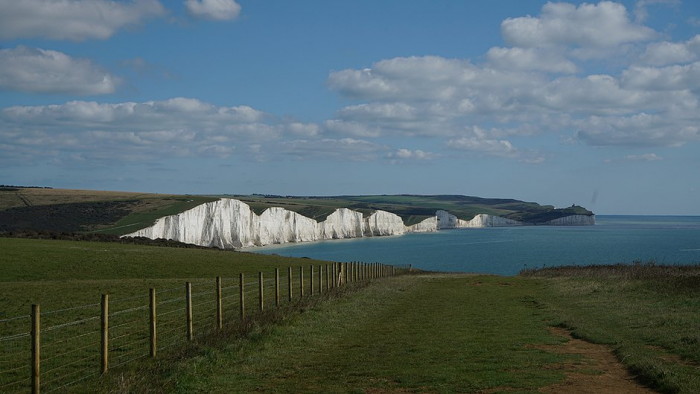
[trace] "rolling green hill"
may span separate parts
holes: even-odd
[[[231,196],[248,204],[259,214],[269,207],[279,206],[318,220],[323,220],[336,209],[344,207],[369,214],[377,210],[383,210],[400,215],[407,225],[415,224],[435,214],[435,210],[445,210],[463,220],[471,220],[476,214],[488,214],[525,222],[529,224],[536,224],[571,215],[594,215],[591,211],[579,206],[557,209],[550,205],[543,205],[511,199],[484,198],[458,195],[385,195],[362,196],[310,197],[253,195],[251,196]]]
[[[0,232],[16,231],[89,232],[122,235],[150,226],[160,217],[179,213],[199,205],[224,197],[238,199],[250,205],[256,215],[271,207],[281,207],[321,221],[338,208],[349,208],[368,215],[377,210],[382,210],[398,214],[407,225],[415,224],[435,214],[435,210],[445,210],[463,220],[469,220],[478,214],[489,214],[532,224],[536,224],[571,215],[592,215],[593,213],[579,206],[557,209],[552,206],[510,199],[500,199],[455,195],[379,195],[322,197],[304,196],[238,195],[203,196],[159,194],[38,188],[0,187]]]

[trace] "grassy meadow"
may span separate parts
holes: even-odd
[[[250,392],[307,393],[519,393],[560,392],[555,387],[571,387],[583,376],[595,383],[611,374],[588,354],[567,353],[564,349],[572,340],[554,333],[553,327],[565,327],[574,337],[606,346],[631,374],[619,380],[634,379],[662,393],[700,393],[700,269],[647,265],[554,268],[528,271],[514,277],[484,275],[417,273],[349,286],[319,296],[307,297],[300,299],[298,278],[294,283],[294,302],[287,301],[286,268],[292,266],[295,278],[300,268],[324,267],[327,262],[215,250],[185,249],[108,243],[0,238],[0,373],[0,392],[22,388],[29,369],[27,336],[31,303],[42,304],[42,325],[60,327],[43,332],[42,378],[48,388],[61,392],[246,393]],[[99,373],[99,300],[102,293],[110,293],[110,370],[103,377]],[[159,299],[159,354],[155,360],[148,357],[148,289],[155,286]],[[193,283],[195,342],[184,341],[183,296],[185,280]],[[215,276],[223,276],[224,316],[230,323],[223,332],[214,331]],[[238,273],[245,273],[248,321],[238,322]],[[259,271],[265,274],[266,313],[256,313]],[[272,275],[275,268],[281,269],[282,306],[274,307]]]

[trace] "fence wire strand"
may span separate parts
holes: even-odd
[[[217,331],[217,316],[220,304],[224,326],[229,326],[240,320],[240,293],[247,297],[246,308],[248,317],[257,315],[261,289],[266,309],[276,307],[278,295],[280,305],[290,302],[289,297],[298,299],[301,293],[300,280],[304,281],[303,291],[305,296],[322,294],[330,288],[336,287],[332,264],[313,268],[313,274],[306,266],[302,278],[297,266],[290,277],[287,270],[279,270],[279,277],[273,272],[264,272],[262,281],[254,275],[246,276],[247,281],[241,286],[240,277],[223,277],[220,282],[208,278],[191,280],[192,288],[193,332],[195,339]],[[51,379],[42,382],[43,392],[57,392],[100,374],[100,359],[102,341],[94,337],[101,334],[101,302],[48,311],[40,313],[44,327],[40,329],[42,354],[42,377]],[[146,294],[112,299],[110,305],[113,311],[109,313],[108,340],[109,368],[117,368],[149,356],[150,303]],[[0,338],[0,392],[30,386],[31,354],[31,332],[10,333],[13,328],[31,320],[31,315],[21,315],[0,319],[0,323],[10,323],[1,327],[8,333]],[[162,351],[187,343],[188,328],[185,321],[186,301],[184,286],[156,289],[157,331],[157,350]],[[347,265],[342,284],[370,279],[371,265]],[[217,283],[229,285],[217,289]],[[115,310],[115,304],[125,309]],[[174,296],[166,299],[163,294]]]

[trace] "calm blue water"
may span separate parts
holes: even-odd
[[[646,261],[654,260],[658,263],[700,263],[700,217],[658,216],[596,216],[597,225],[580,227],[553,227],[549,226],[445,230],[434,233],[409,234],[392,237],[379,237],[280,245],[249,249],[254,252],[299,257],[307,257],[324,260],[378,262],[389,264],[411,264],[416,268],[441,271],[487,273],[506,275],[515,275],[524,267],[539,267],[547,265],[630,263],[636,260]]]

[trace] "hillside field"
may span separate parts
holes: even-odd
[[[592,215],[593,213],[579,206],[558,209],[551,206],[509,199],[498,199],[451,195],[420,196],[410,195],[344,196],[323,197],[244,195],[172,195],[143,193],[36,188],[0,187],[0,232],[35,231],[76,233],[75,232],[124,235],[152,225],[160,217],[176,214],[219,198],[236,198],[250,205],[254,212],[259,215],[268,207],[281,207],[321,221],[338,208],[349,208],[368,215],[379,209],[400,215],[406,225],[413,225],[435,214],[437,210],[445,210],[464,220],[469,220],[478,214],[488,214],[525,222],[529,224],[537,224],[570,215]]]
[[[645,264],[625,266],[532,270],[515,277],[484,275],[424,273],[375,280],[323,298],[305,296],[303,304],[284,302],[279,310],[268,297],[268,320],[256,320],[257,272],[263,272],[268,284],[275,267],[281,269],[283,284],[286,270],[325,266],[326,262],[216,250],[184,249],[105,243],[0,238],[0,339],[0,373],[16,366],[3,363],[13,354],[25,354],[20,341],[13,347],[1,347],[14,342],[13,335],[29,332],[27,316],[32,303],[41,303],[45,325],[59,324],[62,328],[45,332],[45,372],[56,379],[72,364],[50,356],[56,351],[64,357],[86,352],[87,379],[70,385],[70,392],[236,393],[255,392],[363,393],[408,392],[449,393],[514,393],[567,392],[565,388],[614,384],[606,380],[616,376],[615,384],[628,384],[632,378],[663,393],[700,393],[700,331],[700,269],[696,267],[668,267]],[[195,301],[195,330],[200,333],[212,328],[214,277],[222,275],[225,289],[224,315],[229,321],[237,316],[236,280],[241,272],[246,275],[251,323],[243,333],[199,337],[193,342],[175,341],[154,360],[147,358],[147,348],[129,348],[146,336],[147,290],[154,286],[162,300],[160,326],[166,336],[168,323],[174,328],[167,338],[184,337],[181,304],[184,281],[192,281]],[[110,325],[136,329],[123,334],[129,341],[120,346],[121,334],[115,334],[114,361],[126,360],[123,366],[114,366],[101,378],[98,372],[98,331],[83,331],[99,324],[99,297],[108,292],[114,304]],[[605,352],[627,368],[616,374],[597,356]],[[11,356],[24,369],[27,356]],[[609,392],[650,392],[632,384],[634,391]],[[594,346],[593,351],[580,351],[584,346]],[[132,351],[140,356],[131,361]],[[81,318],[80,326],[70,322]]]

